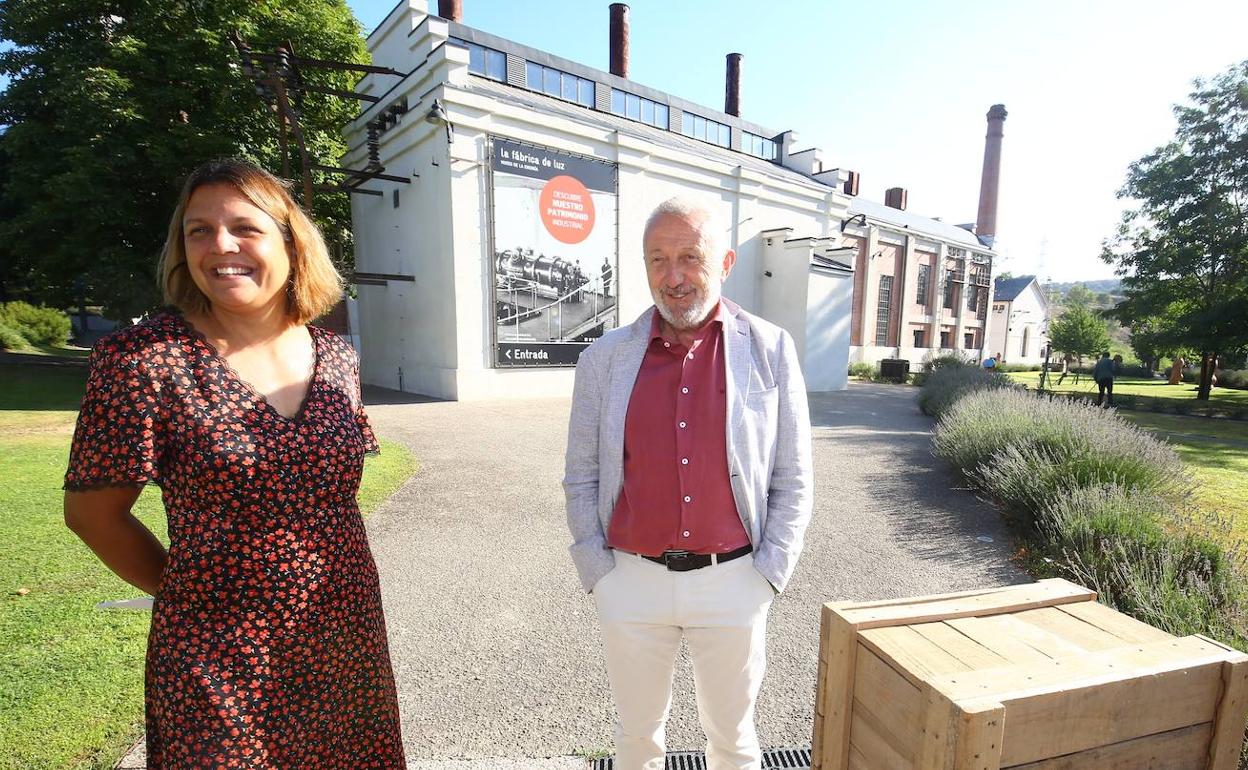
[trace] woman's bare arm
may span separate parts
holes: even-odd
[[[67,526],[115,573],[125,581],[152,595],[156,593],[167,558],[166,549],[150,530],[135,518],[131,510],[141,491],[141,487],[118,486],[86,491],[66,491],[64,498],[64,515]]]

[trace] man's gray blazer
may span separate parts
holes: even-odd
[[[810,425],[805,386],[794,342],[788,333],[724,300],[723,332],[727,388],[727,465],[737,510],[753,545],[755,566],[777,591],[783,590],[797,563],[812,510],[813,490]],[[606,545],[606,532],[622,487],[625,420],[634,384],[649,342],[654,308],[650,308],[631,324],[608,332],[582,352],[577,366],[563,481],[569,527],[574,540],[570,550],[584,588],[588,591],[614,567],[614,554]]]

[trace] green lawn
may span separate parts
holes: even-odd
[[[62,523],[60,486],[86,369],[0,364],[0,727],[0,770],[103,770],[111,767],[141,731],[143,659],[150,614],[138,611],[101,611],[94,608],[99,601],[135,597],[141,593],[113,576]],[[362,510],[370,511],[387,498],[415,470],[415,458],[399,444],[382,439],[382,455],[367,458],[360,498]],[[165,522],[158,489],[149,486],[141,496],[135,512],[164,540]]]
[[[1114,395],[1135,395],[1155,398],[1178,399],[1195,399],[1197,388],[1196,384],[1184,383],[1171,386],[1166,379],[1115,378]],[[1068,375],[1062,385],[1057,385],[1058,375],[1051,373],[1046,384],[1046,389],[1056,392],[1097,394],[1097,387],[1090,375],[1080,375],[1078,384],[1074,384],[1074,375]],[[1211,392],[1210,401],[1230,405],[1236,408],[1248,408],[1248,390],[1239,390],[1215,387]],[[1014,372],[1008,374],[1010,379],[1035,390],[1038,386],[1040,372]]]
[[[1198,483],[1194,499],[1200,507],[1228,517],[1237,539],[1248,544],[1248,423],[1199,417],[1150,414],[1121,411],[1121,416],[1143,427],[1154,431],[1171,443]]]

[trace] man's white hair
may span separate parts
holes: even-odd
[[[726,229],[705,200],[690,195],[680,195],[668,199],[659,204],[650,214],[643,230],[643,244],[651,229],[658,220],[667,217],[675,217],[697,227],[701,236],[704,252],[708,259],[719,259],[726,251]]]

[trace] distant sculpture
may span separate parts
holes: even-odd
[[[1185,360],[1181,357],[1176,357],[1173,361],[1169,375],[1168,384],[1173,385],[1179,385],[1182,381],[1182,372],[1186,365]]]

